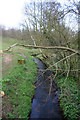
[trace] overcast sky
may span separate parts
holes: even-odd
[[[23,20],[23,12],[24,4],[26,0],[0,0],[0,24],[2,24],[6,26],[7,27],[18,27],[20,22]]]
[[[13,27],[17,28],[18,26],[19,28],[20,22],[21,24],[24,18],[24,14],[23,16],[24,10],[24,5],[26,1],[28,2],[31,0],[0,0],[0,24],[6,26],[6,28],[7,28],[11,27],[9,28]],[[62,5],[64,5],[64,1],[68,2],[66,1],[68,0],[59,0],[57,1],[61,2]],[[78,1],[80,0],[76,0]]]

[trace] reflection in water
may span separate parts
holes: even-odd
[[[62,120],[64,119],[62,115],[61,114],[60,107],[59,109],[58,96],[59,92],[56,85],[55,84],[54,82],[53,85],[52,92],[49,96],[50,79],[49,77],[51,73],[50,71],[46,71],[45,74],[41,74],[43,73],[39,70],[43,69],[42,70],[46,68],[46,67],[39,59],[35,58],[35,62],[38,64],[39,68],[38,76],[36,85],[37,87],[35,91],[35,95],[33,99],[32,108],[30,118],[54,118],[55,120],[59,119],[57,120]]]

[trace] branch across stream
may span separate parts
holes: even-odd
[[[63,117],[61,109],[60,110],[58,99],[59,91],[55,83],[53,82],[51,93],[49,96],[50,79],[51,74],[52,74],[49,70],[44,73],[46,74],[42,74],[42,71],[40,70],[46,69],[46,67],[39,59],[35,58],[35,61],[38,65],[39,66],[39,70],[36,84],[35,96],[34,96],[32,104],[32,108],[30,116],[30,118],[53,118],[55,120],[59,119],[60,120],[64,120],[64,117]]]

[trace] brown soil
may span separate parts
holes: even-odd
[[[10,54],[6,53],[5,53],[3,54],[2,55],[2,63],[3,65],[7,65],[11,63],[10,62],[12,61],[12,56]]]
[[[14,59],[15,58],[14,55],[9,54],[7,53],[3,53],[2,56],[2,74],[7,74],[10,68],[14,66],[13,58]]]
[[[12,106],[8,101],[8,97],[6,95],[2,97],[2,118],[8,118],[7,113],[12,113],[13,112],[12,107]]]

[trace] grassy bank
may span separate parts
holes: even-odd
[[[34,94],[34,90],[35,88],[34,83],[36,79],[36,68],[32,58],[29,57],[26,61],[26,64],[24,65],[16,65],[9,71],[9,75],[3,76],[3,82],[2,80],[3,85],[2,89],[5,93],[5,96],[3,97],[7,97],[8,103],[8,104],[4,101],[3,102],[3,106],[5,106],[6,105],[5,109],[7,107],[8,107],[7,105],[10,104],[11,108],[10,108],[11,110],[9,112],[5,110],[7,109],[4,110],[5,114],[6,112],[6,117],[13,118],[28,118],[29,113],[31,109],[31,100]],[[21,58],[23,57],[19,57],[17,58]]]
[[[78,85],[76,81],[78,80],[74,79],[76,78],[70,77],[66,79],[66,77],[62,77],[61,79],[56,79],[56,82],[60,90],[59,101],[60,99],[60,105],[64,113],[65,117],[66,117],[70,120],[77,120],[79,117],[79,113],[80,115],[79,110],[79,106],[80,108],[79,103],[79,90]]]
[[[12,49],[12,52],[4,52],[2,53],[3,63],[2,81],[2,90],[3,90],[5,94],[2,99],[2,108],[3,110],[2,115],[3,113],[3,118],[24,118],[28,119],[30,111],[31,111],[31,105],[32,99],[34,94],[35,86],[34,84],[37,78],[37,67],[36,69],[37,64],[33,61],[33,57],[31,57],[31,54],[35,52],[35,50],[32,51],[28,49],[27,50],[21,47],[16,47]],[[4,38],[3,41],[3,49],[6,49],[8,46],[13,44],[14,41],[14,43],[19,42],[13,39],[8,38]],[[18,58],[19,59],[25,59],[26,63],[21,65],[17,63]],[[11,41],[9,44],[10,39]]]

